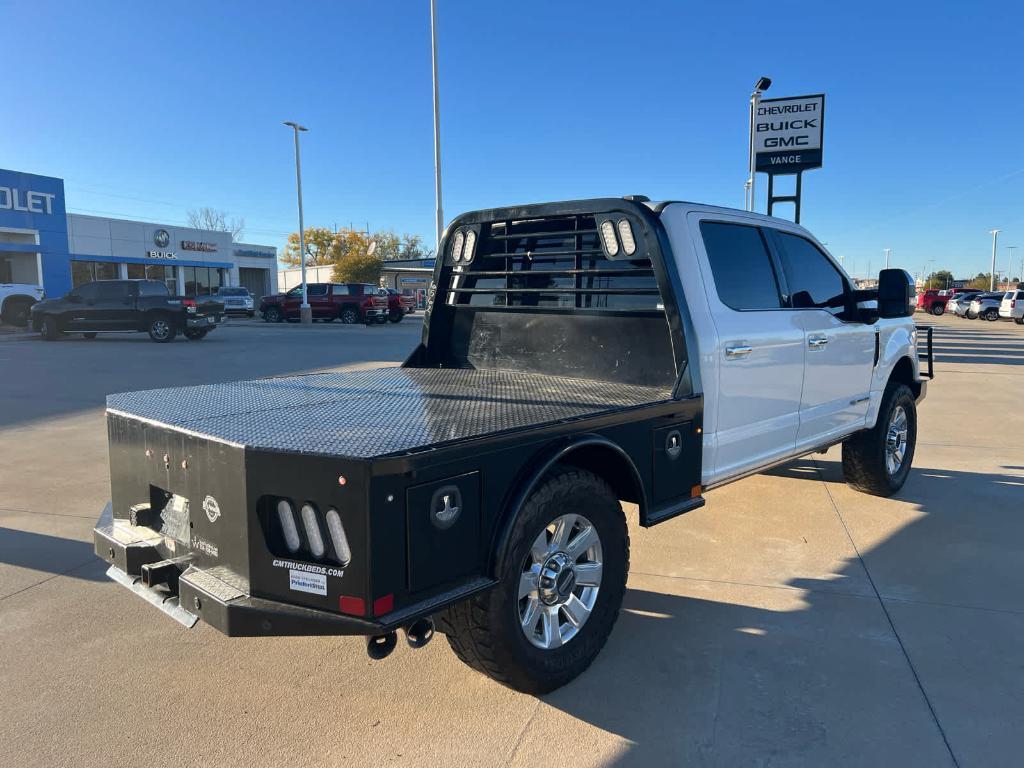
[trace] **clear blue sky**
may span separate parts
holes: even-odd
[[[741,206],[745,167],[747,99],[753,82],[763,73],[775,80],[769,96],[827,93],[825,167],[805,175],[804,223],[859,275],[879,268],[884,247],[892,247],[894,262],[916,272],[930,259],[962,276],[988,269],[992,227],[1001,228],[998,268],[1006,269],[1006,245],[1018,245],[1016,264],[1024,255],[1023,51],[1024,10],[1016,3],[740,3],[438,0],[445,214],[494,205],[630,193]],[[433,179],[428,0],[313,3],[0,2],[6,72],[0,80],[0,167],[64,177],[69,210],[178,223],[190,207],[213,206],[245,217],[248,241],[279,245],[296,225],[291,135],[280,121],[295,118],[311,128],[303,143],[306,224],[368,226],[418,233],[433,244]]]

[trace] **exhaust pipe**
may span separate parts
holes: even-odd
[[[367,652],[370,658],[374,660],[382,660],[391,654],[397,646],[397,637],[396,632],[392,631],[384,634],[370,636],[367,641]]]
[[[406,636],[406,640],[411,648],[423,648],[433,637],[435,632],[434,623],[431,617],[426,617],[418,620],[404,629]]]

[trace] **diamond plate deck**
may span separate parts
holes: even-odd
[[[406,452],[449,442],[664,401],[672,396],[667,389],[494,370],[387,368],[367,371],[335,372],[109,395],[108,410],[249,447],[314,454],[368,458]]]

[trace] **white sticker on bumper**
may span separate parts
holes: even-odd
[[[292,590],[327,596],[327,586],[326,575],[301,571],[289,570],[289,588]]]

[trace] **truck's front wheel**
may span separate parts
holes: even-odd
[[[917,423],[915,397],[907,385],[890,383],[884,394],[876,424],[872,429],[858,433],[845,441],[842,448],[842,462],[844,478],[851,487],[866,493],[879,496],[890,496],[901,489],[909,473],[915,451]]]
[[[503,561],[499,563],[500,583],[492,591],[448,609],[438,623],[458,657],[469,666],[514,689],[533,694],[543,694],[570,682],[588,667],[603,647],[617,618],[623,597],[628,570],[629,540],[624,514],[614,492],[601,478],[587,471],[559,467],[532,493],[515,520]]]

